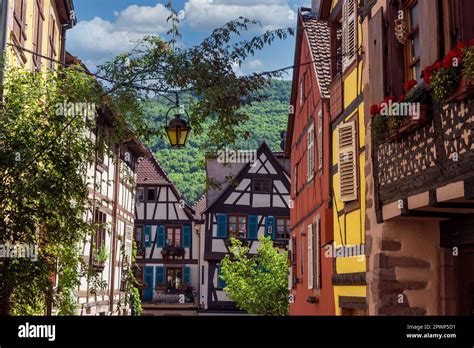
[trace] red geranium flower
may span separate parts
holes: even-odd
[[[433,70],[437,70],[441,68],[442,67],[442,63],[438,61],[439,62],[436,62],[433,66]]]
[[[372,104],[374,105],[371,105],[370,110],[370,114],[373,116],[377,116],[375,115],[379,114],[380,110],[379,106],[376,104]]]
[[[399,98],[398,102],[401,103],[405,101],[405,95],[402,94]]]
[[[463,42],[459,42],[457,45],[457,49],[459,50],[463,50],[465,48],[465,44]]]
[[[474,38],[469,41],[469,46],[473,46],[474,44]]]

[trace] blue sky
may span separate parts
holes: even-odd
[[[166,20],[169,13],[165,6],[166,0],[75,0],[76,15],[78,20],[77,26],[68,32],[68,39],[67,48],[73,55],[78,56],[92,71],[98,65],[110,59],[117,54],[127,51],[137,40],[146,35],[157,35],[165,37],[169,26]],[[258,20],[262,23],[262,27],[256,26],[249,31],[249,37],[260,34],[267,30],[296,26],[296,14],[298,6],[310,6],[311,0],[173,0],[173,7],[180,12],[182,19],[181,26],[182,38],[180,43],[186,47],[196,45],[214,29],[239,16]],[[244,74],[272,70],[292,65],[293,61],[295,37],[291,37],[284,41],[278,41],[247,60],[240,69],[240,73]],[[282,78],[292,79],[289,74]]]

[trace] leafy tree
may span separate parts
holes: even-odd
[[[234,238],[231,239],[232,245],[231,250],[232,256],[227,255],[221,262],[221,277],[226,283],[224,290],[228,293],[230,298],[237,303],[239,308],[246,311],[250,314],[254,314],[280,316],[288,314],[288,297],[287,293],[288,280],[287,276],[288,268],[287,264],[288,260],[287,251],[282,251],[274,247],[270,237],[259,237],[260,245],[256,255],[249,255],[249,247],[243,246],[241,241]]]

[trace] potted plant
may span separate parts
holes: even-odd
[[[171,256],[184,257],[185,253],[185,249],[182,247],[181,246],[167,245],[162,249],[161,253],[164,258],[168,258]]]

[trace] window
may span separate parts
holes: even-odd
[[[357,200],[357,184],[356,161],[356,141],[355,122],[353,121],[340,125],[338,129],[338,141],[339,163],[339,177],[340,200],[343,202],[347,202]]]
[[[98,267],[104,267],[103,260],[97,260],[97,256],[100,251],[105,247],[106,243],[106,227],[105,225],[107,221],[107,215],[96,208],[94,219],[94,223],[98,224],[96,232],[93,238],[92,245],[93,250],[92,255],[92,265]]]
[[[318,114],[318,134],[317,138],[318,154],[318,169],[322,171],[323,165],[323,114],[321,109]]]
[[[315,152],[314,145],[314,123],[312,123],[309,128],[307,134],[307,144],[308,142],[307,151],[307,157],[308,166],[307,178],[309,182],[313,177],[314,173],[314,150]]]
[[[307,270],[307,285],[308,289],[313,289],[314,276],[313,259],[313,225],[311,224],[307,226],[307,242],[308,240],[307,247],[307,261],[308,265]]]
[[[342,72],[342,60],[343,56],[342,45],[342,21],[335,21],[331,27],[331,40],[335,43],[331,45],[332,59],[332,65],[331,63],[332,71],[332,77],[336,76],[338,73]]]
[[[301,107],[303,105],[304,101],[304,74],[300,82],[299,91],[299,106]]]
[[[56,41],[56,37],[57,33],[56,22],[53,11],[51,11],[49,22],[48,44],[48,56],[51,60],[49,62],[49,68],[54,70],[55,64],[53,60],[56,60],[57,56],[56,45],[55,47]]]
[[[167,230],[167,235],[166,244],[167,246],[180,247],[181,245],[181,228],[179,227],[168,227]]]
[[[144,188],[138,188],[137,201],[138,202],[143,202],[144,200]]]
[[[41,59],[40,55],[42,54],[42,46],[43,40],[42,42],[43,32],[43,25],[45,18],[44,11],[43,13],[44,7],[44,0],[34,0],[34,22],[33,45],[33,50],[36,54],[32,54],[33,67],[36,71],[40,70],[41,66]]]
[[[342,10],[342,58],[343,72],[355,61],[357,53],[357,27],[356,4],[356,0],[344,0]]]
[[[277,240],[288,239],[290,234],[290,219],[288,218],[277,218],[277,233],[276,238]]]
[[[297,192],[298,186],[297,188],[298,184],[298,163],[296,163],[294,168],[293,177],[293,195],[296,196],[298,191]]]
[[[155,201],[155,192],[156,192],[155,188],[148,188],[147,191],[147,200],[150,201]]]
[[[272,184],[272,180],[268,179],[255,179],[253,180],[254,186],[254,192],[257,193],[271,193]]]
[[[303,276],[304,272],[304,252],[303,239],[304,231],[301,231],[299,240],[300,248],[299,252],[300,270],[300,275]]]
[[[28,0],[14,0],[13,27],[13,33],[16,39],[20,45],[23,45],[27,38],[26,33],[26,8]]]
[[[407,9],[408,19],[408,27],[409,33],[408,40],[405,46],[408,66],[408,80],[414,79],[419,80],[421,79],[420,52],[420,44],[419,21],[419,9],[418,2],[414,1]]]
[[[182,268],[168,268],[166,269],[167,279],[166,283],[167,285],[167,289],[170,290],[179,290],[182,288],[183,280],[182,282],[182,277],[183,271],[182,273]]]
[[[228,226],[229,236],[231,236],[237,238],[246,239],[247,235],[247,216],[239,215],[229,215],[229,220]]]

